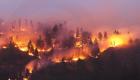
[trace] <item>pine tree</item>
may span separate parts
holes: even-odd
[[[34,53],[34,49],[31,39],[28,43],[28,52],[32,53],[33,51]]]
[[[104,38],[107,39],[108,38],[108,34],[105,30],[104,34]]]
[[[99,32],[98,35],[99,40],[102,40],[103,36],[101,32]]]
[[[37,48],[41,49],[44,48],[44,42],[41,36],[40,34],[36,44]]]
[[[121,33],[117,30],[115,30],[114,33],[115,34],[119,35]]]
[[[99,44],[97,39],[95,39],[93,45],[92,54],[94,57],[98,56],[98,55],[100,52]]]
[[[34,52],[34,56],[37,57],[39,56],[38,49],[36,48]]]

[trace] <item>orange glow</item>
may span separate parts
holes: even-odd
[[[80,47],[78,48],[82,47],[82,42],[80,41],[75,43],[75,47]]]
[[[21,31],[26,31],[26,29],[25,28],[21,28]]]
[[[30,62],[32,63],[27,64],[26,69],[28,69],[30,74],[33,72],[34,66],[34,62]]]
[[[126,36],[122,35],[112,35],[109,39],[109,43],[110,47],[116,47],[126,45],[128,42],[128,40]]]
[[[79,59],[84,60],[86,59],[86,56],[79,56]]]
[[[78,61],[80,59],[77,57],[71,59],[74,61]]]
[[[63,61],[64,62],[77,62],[79,60],[83,60],[87,59],[90,54],[88,48],[81,49],[75,48],[71,50],[66,52],[64,51],[61,52],[63,53],[58,53],[52,57],[51,58],[54,63],[59,63]],[[86,49],[88,50],[85,50]]]
[[[27,78],[23,78],[23,80],[30,80]]]
[[[53,49],[51,48],[49,48],[48,47],[47,52],[49,52]]]
[[[29,52],[28,55],[33,56],[34,56],[33,53]]]
[[[32,73],[33,69],[31,68],[29,68],[29,73]]]
[[[28,50],[28,48],[26,47],[20,47],[19,49],[24,52],[27,52]]]
[[[44,49],[38,49],[38,52],[44,52],[46,50]]]
[[[1,47],[4,49],[5,49],[8,47],[6,46]]]
[[[103,51],[110,47],[117,47],[128,44],[128,35],[122,34],[116,35],[118,34],[108,34],[108,36],[106,39],[104,36],[102,40],[99,40],[98,35],[93,35],[92,32],[90,36],[89,34],[87,39],[83,39],[85,38],[82,32],[83,31],[78,31],[74,33],[72,33],[74,40],[70,49],[65,52],[66,49],[63,49],[62,45],[63,43],[61,39],[57,41],[57,39],[50,39],[52,43],[49,45],[45,44],[47,43],[45,39],[48,37],[45,35],[42,35],[43,33],[33,30],[31,27],[28,27],[23,25],[19,28],[21,29],[17,28],[16,28],[12,31],[7,32],[6,34],[4,33],[0,33],[0,35],[6,35],[8,39],[5,43],[2,43],[2,45],[6,43],[6,42],[12,41],[15,45],[15,47],[19,49],[21,51],[26,53],[30,56],[36,56],[40,58],[40,60],[43,56],[45,54],[52,51],[53,53],[53,55],[49,56],[49,58],[52,62],[56,63],[65,62],[75,62],[79,60],[86,60],[90,56],[97,58],[98,58],[98,55],[95,56],[91,55],[95,53],[93,52],[92,52],[95,45],[94,44],[95,38],[96,38],[98,42],[98,46],[100,49],[99,53],[100,52],[104,52]],[[43,42],[43,48],[41,45],[41,47],[37,45],[38,39],[40,35],[41,37],[41,41]],[[32,73],[33,68],[29,66],[30,73]],[[6,46],[0,46],[4,49],[6,49],[8,47]],[[28,45],[30,40],[31,44],[31,48],[29,48],[30,46]],[[43,39],[42,36],[44,37]],[[59,37],[58,35],[57,37]],[[3,39],[2,41],[4,41]],[[88,41],[85,41],[86,40]]]
[[[51,58],[54,63],[60,63],[62,61],[62,57],[58,55],[59,56],[56,56],[52,58]]]

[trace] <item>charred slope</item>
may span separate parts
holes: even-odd
[[[140,60],[140,44],[138,41],[137,44],[132,44],[131,46],[118,48],[110,48],[104,52],[101,54],[103,54],[99,59],[95,59],[91,58],[85,61],[79,61],[76,63],[64,63],[56,64],[48,66],[45,68],[41,69],[41,70],[36,72],[32,74],[31,79],[32,80],[140,80]]]
[[[111,48],[105,51],[104,54],[103,56],[102,54],[101,61],[103,62],[102,66],[103,70],[102,74],[103,73],[102,77],[104,77],[106,79],[110,79],[108,80],[112,79],[115,80],[113,79],[120,80],[140,80],[140,76],[139,78],[140,72],[140,61],[139,63],[140,59],[140,44],[138,41],[137,44],[132,44],[131,46],[118,48]]]
[[[26,64],[33,59],[34,59],[34,58],[27,55],[16,48],[8,47],[10,48],[0,50],[0,79],[3,80],[8,80],[8,78],[14,79],[18,77],[19,76],[21,76],[21,74],[20,74],[23,70]]]

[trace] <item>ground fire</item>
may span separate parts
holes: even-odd
[[[7,33],[2,33],[3,36],[3,34],[7,35],[6,39],[4,36],[5,44],[0,46],[3,48],[7,48],[8,43],[11,44],[15,45],[13,46],[24,52],[27,52],[28,55],[33,56],[37,56],[40,58],[45,55],[52,55],[51,58],[52,61],[57,62],[65,61],[66,62],[77,61],[80,59],[84,60],[85,59],[92,56],[93,57],[98,57],[99,54],[105,50],[110,47],[116,47],[126,45],[129,43],[130,37],[129,39],[129,34],[120,33],[120,32],[116,30],[112,33],[108,34],[110,33],[104,32],[105,33],[99,32],[98,35],[95,35],[91,32],[85,31],[81,28],[77,28],[76,30],[70,31],[69,31],[65,28],[64,28],[63,24],[57,24],[50,28],[43,28],[47,30],[46,31],[42,30],[38,31],[39,30],[34,30],[38,28],[33,27],[33,23],[31,21],[30,25],[21,24],[21,21],[19,21],[18,26],[14,25],[13,24],[9,31],[5,32]],[[3,40],[2,42],[4,42]]]
[[[125,46],[129,45],[132,40],[129,35],[128,33],[122,33],[116,30],[115,31],[111,33],[107,32],[100,32],[96,35],[94,35],[94,32],[89,32],[81,28],[77,28],[76,30],[71,31],[66,28],[62,25],[64,24],[56,24],[52,27],[40,27],[39,25],[35,27],[27,25],[21,25],[21,23],[19,23],[19,24],[16,28],[16,25],[12,25],[12,28],[6,32],[1,34],[2,35],[6,35],[6,37],[1,37],[1,40],[2,44],[0,45],[2,49],[6,49],[12,46],[18,49],[26,54],[37,58],[38,59],[28,64],[25,69],[25,73],[28,74],[32,74],[34,70],[38,69],[39,68],[44,64],[47,64],[45,63],[41,63],[40,64],[40,60],[44,60],[47,61],[52,63],[55,64],[63,62],[68,63],[74,63],[80,60],[85,60],[91,57],[95,58],[99,58],[102,52],[111,47],[118,47]],[[28,76],[27,75],[24,79],[24,80],[28,80]],[[45,62],[43,61],[41,61],[41,62]]]

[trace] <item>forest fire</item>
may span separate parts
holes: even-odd
[[[115,30],[115,32],[113,33],[103,32],[99,32],[98,35],[96,35],[90,32],[84,31],[81,27],[81,29],[78,28],[74,31],[64,31],[66,30],[63,26],[62,24],[57,24],[50,28],[43,28],[43,29],[39,31],[31,28],[33,28],[34,27],[24,25],[23,27],[20,23],[18,24],[22,27],[17,28],[13,27],[8,32],[1,34],[4,35],[4,34],[7,36],[6,39],[8,38],[5,43],[7,45],[2,45],[2,49],[6,49],[12,45],[16,48],[25,53],[26,53],[26,55],[35,57],[40,60],[44,59],[44,57],[47,61],[52,63],[55,64],[63,62],[68,63],[74,63],[80,60],[86,60],[91,57],[95,58],[99,58],[99,57],[103,51],[110,47],[117,47],[125,45],[127,45],[129,40],[128,34],[120,34],[120,32]],[[38,61],[33,62],[35,63],[30,63],[25,67],[30,71],[28,71],[31,75],[34,70],[34,67],[37,66],[41,66],[40,61],[38,64]]]
[[[140,24],[140,0],[0,0],[0,80],[140,80]]]
[[[18,54],[18,51],[23,55],[34,58],[34,59],[27,64],[24,69],[24,74],[26,74],[23,79],[25,80],[29,80],[30,75],[42,68],[43,68],[43,66],[62,64],[64,63],[69,64],[76,64],[81,61],[87,61],[92,58],[98,60],[108,48],[112,47],[114,48],[124,46],[128,46],[130,43],[131,37],[130,39],[129,34],[125,33],[120,33],[119,31],[115,30],[115,31],[111,33],[107,32],[98,32],[97,35],[93,32],[84,31],[82,28],[77,28],[76,30],[70,31],[65,28],[62,24],[57,24],[52,27],[42,28],[43,29],[39,31],[25,26],[20,29],[20,28],[13,28],[6,32],[0,35],[6,35],[5,37],[1,37],[1,43],[0,47],[5,50],[11,49],[15,49],[16,52],[16,49]]]
[[[14,29],[15,32],[8,32],[8,36],[12,37],[10,39],[10,41],[14,44],[14,48],[15,47],[22,51],[27,53],[30,56],[39,56],[51,54],[52,56],[48,59],[52,59],[50,60],[55,63],[66,62],[74,62],[80,60],[84,60],[88,58],[89,57],[93,57],[98,58],[98,55],[105,50],[110,47],[116,47],[128,44],[128,39],[129,41],[128,35],[119,34],[119,33],[120,32],[116,31],[112,34],[109,35],[107,32],[101,33],[100,31],[97,36],[92,34],[88,32],[86,32],[81,29],[77,28],[76,32],[71,34],[70,36],[67,32],[65,35],[69,37],[67,39],[59,40],[59,36],[65,36],[59,33],[64,31],[63,30],[62,25],[56,25],[51,29],[47,30],[47,35],[45,34],[41,35],[35,31],[35,33],[29,28],[26,29],[26,27],[20,29],[20,31]],[[6,49],[9,46],[3,46],[2,48]],[[40,37],[38,37],[34,35],[38,35]],[[47,38],[42,38],[42,36],[45,37]],[[58,37],[56,37],[57,35]],[[65,42],[62,42],[63,41]]]
[[[125,38],[121,36],[117,35],[112,35],[114,36],[111,36],[109,40],[111,40],[109,42],[111,43],[110,46],[115,47],[123,45],[128,42],[127,41],[126,39],[125,41]]]
[[[62,52],[57,54],[52,57],[52,61],[55,63],[66,62],[75,62],[79,60],[84,60],[88,58],[90,56],[88,52],[91,52],[87,50],[86,53],[84,50],[74,49],[73,49],[65,52]]]

